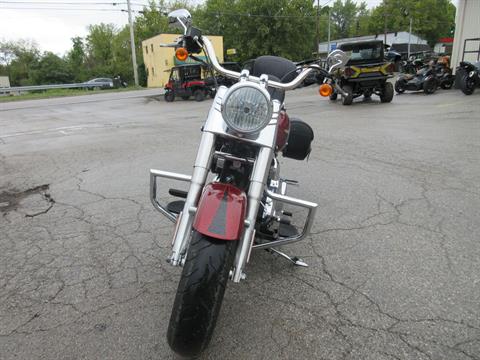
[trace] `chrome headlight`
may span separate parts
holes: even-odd
[[[222,102],[222,115],[229,128],[237,132],[248,134],[258,132],[268,125],[272,116],[272,106],[269,93],[266,89],[250,84],[237,83],[229,89]]]

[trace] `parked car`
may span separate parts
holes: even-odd
[[[114,88],[114,84],[113,79],[109,78],[95,78],[84,83],[84,87],[87,89],[91,90],[108,89]]]
[[[335,91],[330,96],[330,100],[336,100],[338,95],[341,94],[343,106],[352,104],[353,99],[362,95],[366,98],[370,98],[372,94],[378,95],[383,103],[391,102],[394,94],[393,85],[387,80],[393,76],[394,66],[392,63],[385,61],[383,41],[379,40],[372,40],[368,41],[360,41],[341,44],[338,49],[352,54],[344,69],[337,71],[334,78],[335,84]]]

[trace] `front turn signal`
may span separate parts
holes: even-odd
[[[185,48],[181,47],[181,48],[176,49],[175,53],[175,57],[180,61],[185,61],[188,57],[188,52]]]
[[[325,83],[321,85],[319,89],[319,93],[322,97],[326,97],[330,96],[333,92],[333,89],[331,85],[326,83]]]

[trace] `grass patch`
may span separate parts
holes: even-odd
[[[0,95],[0,102],[6,102],[27,100],[42,99],[73,96],[90,95],[105,93],[119,92],[143,89],[142,88],[133,86],[131,87],[114,89],[98,90],[74,89],[51,89],[42,91],[38,90],[17,95]]]

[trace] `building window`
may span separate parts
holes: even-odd
[[[155,71],[153,66],[152,69],[152,75],[155,76]]]
[[[154,51],[154,47],[152,43],[151,45],[151,51],[153,54]]]
[[[149,45],[145,46],[145,49],[147,55],[148,53],[148,46]]]

